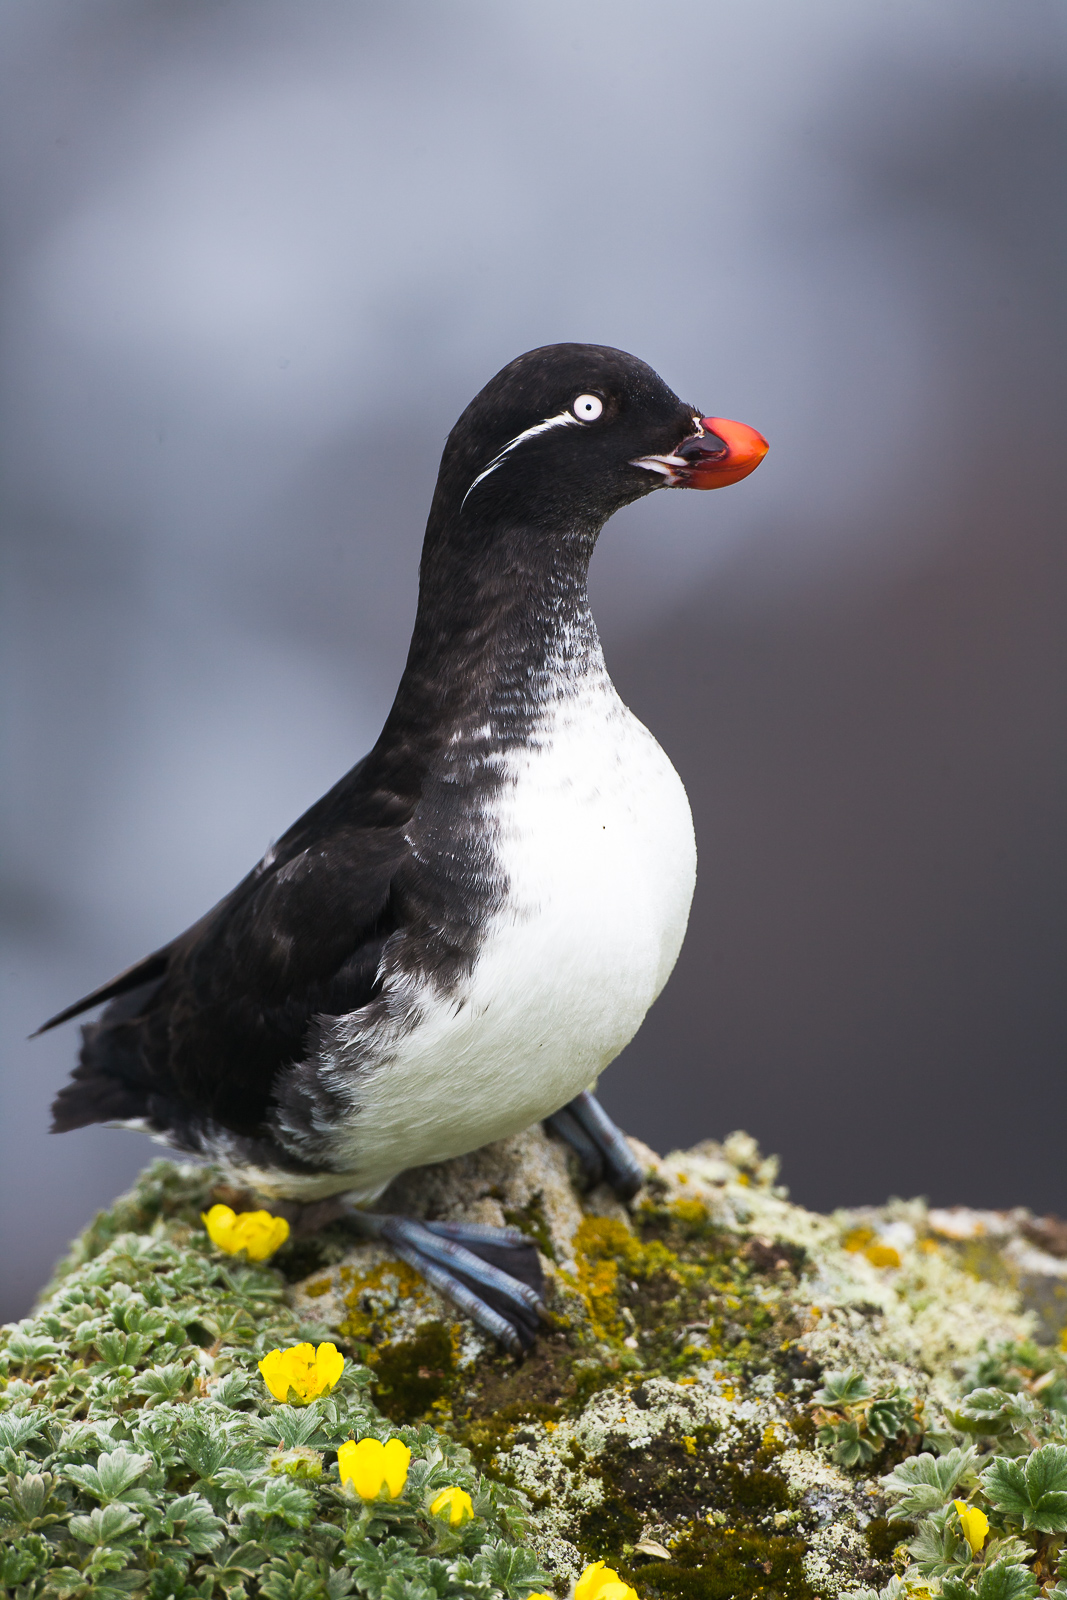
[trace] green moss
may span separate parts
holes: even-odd
[[[778,1511],[786,1509],[789,1504],[788,1487],[780,1473],[768,1469],[766,1451],[756,1451],[750,1462],[726,1461],[717,1469],[724,1497],[736,1508],[746,1511]]]
[[[580,1415],[594,1395],[606,1389],[614,1388],[620,1381],[621,1374],[619,1365],[604,1365],[583,1362],[575,1365],[571,1386],[564,1402],[564,1410],[566,1414]]]
[[[411,1422],[421,1419],[448,1394],[455,1376],[455,1359],[451,1335],[447,1327],[439,1321],[422,1324],[415,1338],[382,1346],[372,1356],[372,1366],[375,1378],[374,1399],[379,1409],[394,1422]]]
[[[471,1452],[472,1457],[483,1469],[492,1470],[497,1453],[510,1443],[525,1442],[523,1425],[537,1422],[555,1424],[561,1412],[560,1406],[534,1400],[523,1400],[498,1409],[487,1416],[469,1422],[460,1429],[452,1429]],[[536,1436],[532,1433],[527,1433],[530,1441]]]
[[[541,1195],[537,1193],[522,1209],[504,1210],[505,1223],[517,1228],[535,1241],[541,1253],[554,1263],[557,1259],[556,1253],[545,1212]]]
[[[646,1523],[703,1526],[703,1517],[710,1510],[719,1525],[746,1537],[763,1538],[759,1526],[769,1513],[784,1512],[790,1505],[787,1483],[774,1468],[775,1452],[751,1439],[739,1442],[730,1458],[725,1459],[709,1448],[718,1430],[701,1427],[688,1440],[661,1436],[651,1445],[635,1451],[627,1442],[611,1442],[588,1466],[586,1476],[598,1476],[603,1484],[604,1502],[584,1512],[579,1519],[579,1541],[585,1553],[624,1563]]]
[[[872,1519],[863,1532],[872,1559],[882,1562],[891,1561],[898,1545],[905,1543],[914,1533],[914,1524],[899,1521],[891,1522],[885,1517]]]
[[[804,1572],[805,1545],[803,1539],[710,1525],[696,1520],[671,1546],[671,1562],[651,1562],[632,1575],[646,1600],[760,1600],[812,1600],[813,1593]]]
[[[640,1537],[645,1519],[621,1498],[612,1494],[601,1504],[583,1513],[579,1521],[578,1535],[580,1546],[593,1559],[611,1559],[617,1563],[620,1559],[619,1552],[636,1542]]]

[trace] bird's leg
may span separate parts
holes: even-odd
[[[382,1241],[444,1297],[452,1301],[478,1325],[516,1355],[532,1347],[544,1309],[544,1281],[535,1244],[517,1229],[488,1227],[454,1222],[422,1222],[400,1216],[369,1213],[346,1203],[342,1219],[359,1232]]]
[[[565,1106],[544,1120],[544,1129],[556,1135],[572,1148],[578,1157],[586,1190],[594,1188],[605,1178],[604,1163],[601,1151],[568,1106]]]
[[[644,1176],[623,1135],[592,1093],[584,1091],[543,1122],[546,1129],[558,1135],[576,1151],[590,1188],[603,1178],[621,1200],[630,1200],[643,1185]]]

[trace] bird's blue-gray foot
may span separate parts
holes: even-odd
[[[621,1200],[629,1200],[639,1191],[644,1181],[642,1170],[621,1131],[608,1115],[592,1093],[583,1091],[545,1121],[544,1126],[571,1146],[578,1155],[589,1188],[604,1180]]]
[[[343,1219],[358,1232],[383,1241],[435,1289],[513,1353],[520,1354],[533,1345],[544,1311],[544,1280],[535,1244],[518,1230],[445,1222],[422,1222],[400,1216],[367,1213],[354,1206],[345,1208]]]

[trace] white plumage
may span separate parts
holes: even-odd
[[[348,1190],[361,1200],[373,1199],[401,1169],[454,1157],[522,1129],[556,1110],[588,1086],[632,1038],[674,967],[684,936],[695,882],[696,852],[691,813],[681,780],[656,740],[622,702],[608,676],[597,644],[578,677],[561,680],[526,745],[504,757],[508,779],[487,819],[509,887],[505,903],[489,922],[470,981],[449,999],[405,994],[402,1010],[418,1005],[421,1020],[355,1081],[352,1114],[336,1132],[333,1161],[345,1171],[311,1181],[315,1194]]]

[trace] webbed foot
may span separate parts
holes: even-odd
[[[385,1241],[396,1255],[421,1275],[426,1281],[514,1354],[521,1354],[533,1345],[544,1311],[544,1281],[535,1244],[517,1229],[486,1227],[456,1222],[422,1222],[400,1216],[369,1213],[347,1205],[342,1215],[347,1224],[363,1234]]]

